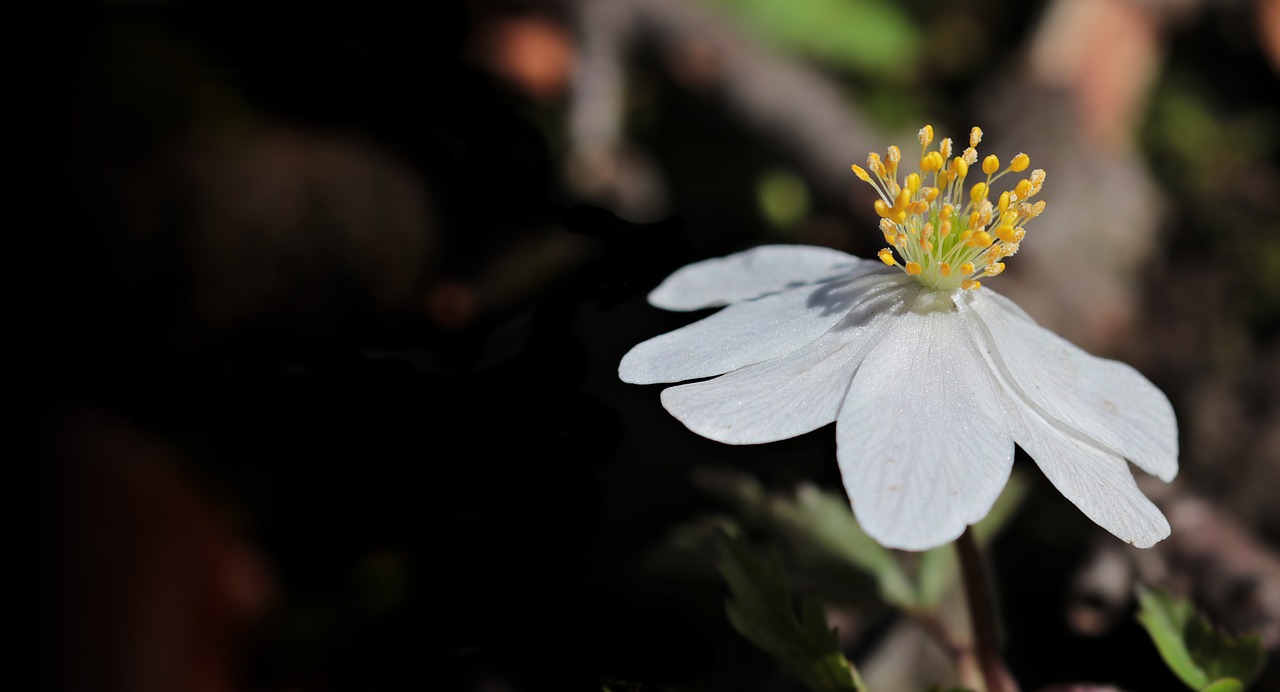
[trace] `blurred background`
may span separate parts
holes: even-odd
[[[848,168],[891,142],[909,148],[923,123],[959,141],[977,123],[1002,161],[1023,150],[1048,173],[1046,212],[1006,274],[988,284],[1088,351],[1129,361],[1169,394],[1180,420],[1182,473],[1171,486],[1140,480],[1172,520],[1173,537],[1147,552],[1128,549],[1079,514],[1020,456],[1026,495],[990,552],[1005,619],[1007,664],[1025,690],[1087,682],[1138,690],[1178,689],[1133,615],[1132,584],[1140,580],[1186,596],[1227,632],[1257,632],[1272,653],[1280,643],[1280,1],[1180,0],[789,0],[476,0],[468,3],[352,4],[90,3],[60,12],[42,38],[53,141],[41,143],[39,220],[19,229],[19,315],[33,319],[22,349],[37,504],[38,677],[52,690],[263,690],[800,689],[728,625],[709,537],[728,526],[764,546],[778,541],[752,526],[749,513],[806,492],[840,492],[831,428],[765,447],[726,447],[692,435],[660,408],[657,388],[618,383],[615,365],[631,345],[699,318],[649,308],[643,295],[679,265],[765,243],[815,243],[870,257],[880,246],[869,194]],[[807,565],[780,546],[797,585],[821,593],[848,655],[890,690],[949,681],[904,623],[858,580]],[[1274,655],[1259,689],[1280,689]]]

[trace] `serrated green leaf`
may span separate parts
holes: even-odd
[[[700,469],[693,478],[696,485],[735,507],[748,523],[758,528],[781,534],[792,549],[809,559],[844,564],[869,574],[875,579],[881,596],[886,602],[909,608],[916,599],[916,588],[892,553],[865,534],[857,524],[846,498],[808,485],[800,487],[794,497],[769,495],[754,477],[734,471]]]
[[[1189,600],[1174,599],[1164,594],[1139,586],[1137,592],[1140,609],[1137,619],[1147,630],[1165,662],[1183,682],[1193,689],[1223,692],[1234,689],[1242,689],[1260,673],[1264,659],[1260,640],[1255,636],[1231,637],[1215,630],[1205,617],[1195,614]]]
[[[835,631],[829,628],[819,599],[812,592],[801,599],[799,619],[795,612],[782,563],[776,554],[771,553],[759,560],[738,540],[722,536],[720,542],[720,570],[732,596],[726,603],[726,613],[734,628],[747,639],[773,657],[788,671],[815,692],[867,692],[855,670],[840,651]]]

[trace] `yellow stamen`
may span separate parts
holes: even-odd
[[[1016,184],[1014,191],[1014,195],[1016,196],[1016,200],[1021,201],[1028,199],[1031,193],[1031,180],[1023,179]]]
[[[987,183],[981,182],[977,182],[971,189],[970,197],[972,202],[976,205],[986,198],[988,191]]]
[[[927,147],[932,141],[934,137],[934,131],[931,125],[926,124],[926,125],[918,131],[918,139],[923,147]]]
[[[974,247],[985,247],[991,244],[992,240],[991,234],[985,231],[980,231],[976,233],[967,241],[969,246]]]
[[[971,129],[968,147],[959,156],[953,155],[953,140],[943,137],[935,151],[927,150],[934,141],[934,129],[926,124],[917,134],[922,148],[917,172],[905,171],[899,176],[902,152],[897,146],[889,146],[884,154],[869,153],[865,166],[850,166],[857,177],[875,188],[879,197],[872,205],[880,218],[879,226],[887,246],[876,254],[886,266],[897,267],[929,289],[944,291],[979,288],[976,276],[997,276],[1006,269],[1002,260],[1016,253],[1027,231],[1020,225],[1043,212],[1046,203],[1028,201],[1040,192],[1046,173],[1038,168],[1011,188],[999,193],[991,185],[1006,173],[1027,171],[1031,159],[1020,152],[1002,170],[999,156],[991,155],[980,158],[976,149],[983,137],[980,127]],[[971,168],[979,167],[986,177],[967,187],[963,184]]]
[[[913,196],[919,191],[922,182],[919,174],[913,172],[907,176],[906,183],[906,187]]]

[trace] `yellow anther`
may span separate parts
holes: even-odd
[[[981,142],[983,134],[982,130],[975,125],[971,130],[969,139],[970,147],[976,147]]]
[[[882,233],[886,242],[892,245],[895,244],[895,234],[891,232],[886,231]]]
[[[912,215],[922,215],[927,213],[929,209],[929,203],[924,200],[917,200],[910,205],[907,209],[908,213]]]
[[[955,210],[953,206],[949,203],[943,205],[940,211],[940,218],[949,221],[953,214]]]
[[[955,174],[949,171],[943,171],[937,174],[939,187],[947,187],[955,177]]]
[[[977,204],[986,198],[988,191],[987,183],[981,182],[977,182],[971,189],[970,198],[973,203]]]
[[[1027,169],[1030,163],[1029,156],[1024,153],[1020,153],[1010,162],[1010,169],[1014,172],[1021,172]]]
[[[1013,242],[1015,238],[1015,229],[1009,225],[999,225],[994,231],[995,235],[1003,242]]]
[[[870,177],[866,170],[859,166],[855,164],[852,165],[852,170],[859,179],[865,182],[871,183]]]
[[[900,248],[905,247],[908,240],[908,236],[904,233],[900,233],[895,237],[893,245]]]
[[[974,264],[967,262],[960,265],[959,269],[962,274],[969,275],[974,272]]]
[[[887,160],[896,165],[901,159],[901,149],[895,145],[890,145],[887,150]]]
[[[918,139],[923,146],[926,147],[931,143],[934,137],[934,131],[931,125],[926,124],[926,125],[918,131]]]
[[[1042,186],[1046,176],[1046,172],[1042,169],[1036,169],[1031,172],[1030,179],[1031,185],[1030,196],[1033,196],[1039,192]]]
[[[1031,194],[1031,189],[1032,185],[1030,180],[1024,179],[1017,183],[1014,190],[1014,194],[1017,200],[1022,201],[1028,199]]]
[[[932,223],[926,222],[922,228],[920,234],[922,238],[926,239],[932,236],[934,231],[934,227]]]
[[[1046,207],[1046,202],[1043,200],[1041,200],[1032,205],[1032,213],[1029,215],[1033,218],[1043,213]]]
[[[979,220],[981,215],[979,211],[974,211],[969,215],[968,222],[968,227],[973,228],[979,226]]]
[[[978,280],[967,279],[961,283],[961,288],[965,290],[972,290],[977,288],[981,286],[981,284]]]
[[[938,230],[939,237],[946,238],[952,231],[952,222],[948,219],[944,219],[940,224]]]
[[[878,252],[877,256],[882,262],[888,266],[893,266],[897,263],[891,251],[887,247]]]
[[[997,156],[993,155],[989,155],[983,160],[982,171],[988,175],[992,175],[999,170],[999,160]]]
[[[985,276],[992,277],[997,275],[1004,271],[1005,267],[1004,263],[1000,262],[996,262],[986,267],[983,272]]]
[[[1010,202],[1010,195],[1008,191],[1002,192],[998,200],[997,208],[1002,215],[1008,210]]]
[[[971,166],[977,162],[977,152],[975,148],[971,147],[965,150],[962,154],[962,158]]]
[[[957,242],[966,243],[974,235],[974,231],[970,230],[964,230],[960,235]]]
[[[945,277],[950,275],[952,271],[950,264],[943,262],[938,265],[940,275]]]
[[[1001,214],[1000,219],[1001,224],[1011,226],[1015,224],[1019,216],[1018,210],[1008,209]]]
[[[893,212],[893,208],[882,200],[878,199],[873,202],[873,208],[878,215],[884,218],[888,219]]]
[[[918,263],[913,261],[908,261],[905,266],[905,270],[908,275],[919,275],[921,272],[921,268]]]
[[[1021,227],[1017,227],[1015,231],[1014,239],[1015,243],[1021,242],[1025,238],[1026,230]]]
[[[921,186],[921,179],[919,174],[913,172],[906,177],[906,188],[910,191],[913,196],[918,192]]]
[[[968,239],[967,244],[972,247],[985,247],[991,244],[992,240],[991,234],[985,231],[980,231],[975,233]]]
[[[949,169],[950,172],[958,178],[962,179],[967,176],[969,164],[961,157],[957,157],[952,160]]]
[[[940,193],[939,189],[935,187],[926,187],[922,189],[922,198],[926,201],[932,203],[937,198]]]
[[[886,218],[881,218],[879,225],[880,230],[885,233],[896,233],[896,226],[893,222]]]
[[[936,151],[930,151],[922,157],[920,165],[922,171],[926,173],[940,170],[943,166],[945,162],[941,154]]]
[[[912,194],[910,190],[903,188],[898,191],[894,205],[894,209],[899,210],[905,209],[910,202]]]
[[[953,143],[951,138],[945,138],[940,142],[939,151],[941,157],[945,160],[950,158],[952,154]]]
[[[867,162],[867,166],[870,171],[879,177],[882,178],[886,177],[887,173],[886,169],[878,154],[873,152],[868,154]]]

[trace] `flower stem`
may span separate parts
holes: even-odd
[[[984,558],[969,527],[955,542],[961,569],[969,614],[973,633],[974,647],[987,692],[1011,692],[1006,682],[1006,673],[999,657],[994,604],[989,586]]]

